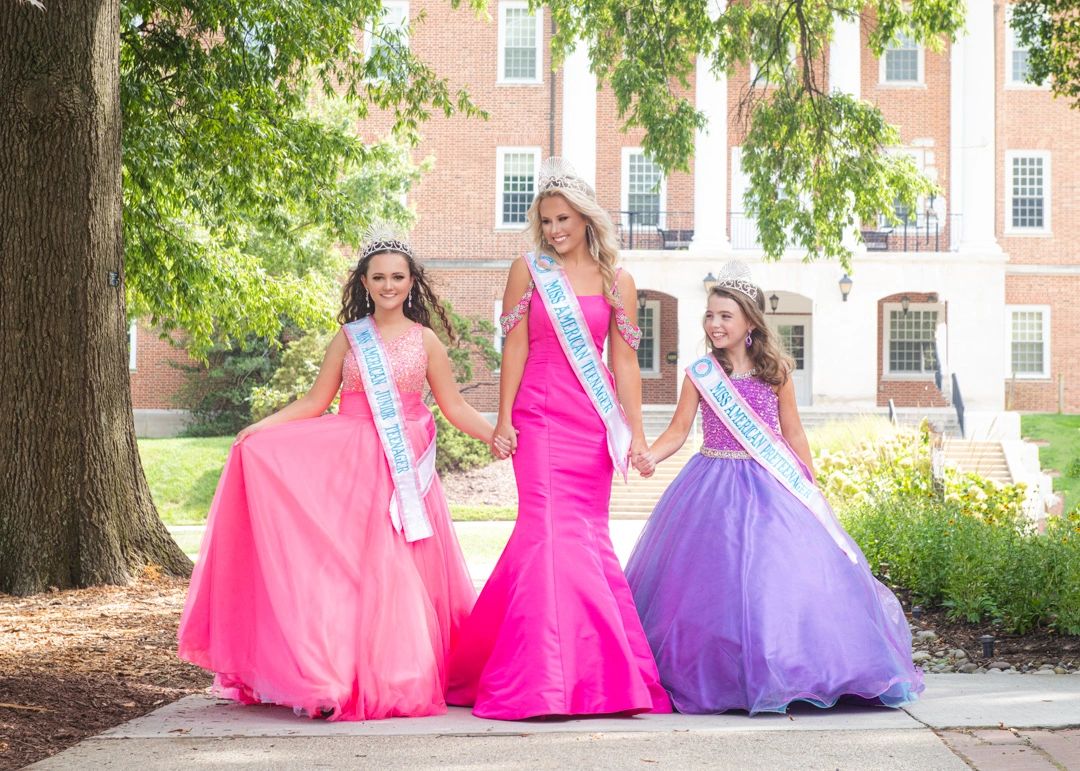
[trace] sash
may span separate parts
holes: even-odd
[[[626,481],[628,472],[628,458],[631,441],[631,430],[613,389],[606,375],[608,371],[594,343],[579,303],[561,266],[551,256],[528,253],[525,259],[565,355],[580,383],[606,428],[608,449],[615,468]]]
[[[711,354],[694,361],[685,371],[703,399],[752,458],[762,466],[817,519],[837,545],[853,563],[857,563],[856,552],[820,489],[812,482],[804,466],[784,439],[776,434],[760,417],[735,388],[721,366]]]
[[[405,417],[399,393],[393,378],[392,368],[381,338],[372,318],[368,316],[345,325],[346,335],[353,350],[377,431],[392,475],[394,490],[390,504],[390,516],[394,527],[399,533],[404,529],[406,541],[412,542],[433,536],[433,531],[427,516],[424,498],[434,475],[435,441],[431,443],[418,460],[409,442]]]

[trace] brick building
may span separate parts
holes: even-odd
[[[804,264],[795,251],[775,263],[762,263],[754,225],[740,210],[747,181],[740,168],[741,127],[735,121],[737,103],[752,76],[748,67],[719,80],[701,66],[691,84],[696,105],[710,117],[709,129],[698,137],[693,173],[663,176],[640,150],[640,133],[620,131],[611,90],[597,87],[583,51],[574,52],[554,74],[549,59],[550,21],[543,8],[530,16],[524,0],[493,0],[493,23],[487,25],[439,0],[386,0],[388,19],[419,18],[408,44],[454,84],[466,86],[491,120],[432,117],[417,155],[434,159],[434,168],[409,195],[419,220],[412,241],[448,299],[463,314],[496,319],[508,263],[526,247],[522,229],[540,161],[550,155],[565,155],[589,181],[621,230],[624,263],[637,279],[644,339],[640,352],[646,404],[673,404],[684,366],[704,349],[700,323],[707,277],[733,256],[747,261],[770,302],[769,319],[797,361],[796,385],[799,403],[826,410],[831,405],[869,409],[887,405],[931,407],[963,401],[971,424],[992,425],[1003,410],[1080,411],[1080,362],[1070,354],[1080,340],[1080,280],[1080,213],[1068,204],[1080,177],[1080,114],[1042,88],[1024,82],[1026,58],[1007,26],[1007,5],[981,0],[969,3],[966,37],[937,54],[903,40],[878,59],[866,48],[869,20],[840,24],[829,52],[829,86],[875,103],[901,132],[902,147],[943,191],[902,215],[907,225],[861,224],[866,245],[858,247],[849,284],[837,263]],[[469,398],[480,410],[495,410],[498,377],[479,366]],[[386,127],[375,116],[361,128],[373,137]]]

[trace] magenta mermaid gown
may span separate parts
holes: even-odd
[[[513,460],[519,496],[518,516],[514,531],[451,652],[448,703],[473,706],[476,716],[511,720],[547,715],[578,715],[670,711],[669,701],[659,682],[656,666],[609,536],[608,521],[613,465],[608,453],[604,427],[566,359],[541,299],[534,295],[528,316],[529,354],[511,416],[520,436]],[[602,350],[613,310],[602,295],[578,297],[597,349]]]
[[[388,512],[393,485],[352,351],[345,358],[339,414],[285,423],[259,431],[233,447],[218,486],[179,628],[179,656],[216,673],[215,693],[245,703],[272,702],[335,720],[359,720],[444,713],[448,650],[476,598],[437,476],[425,500],[435,536],[411,543],[394,530]],[[386,346],[406,414],[409,438],[418,455],[435,436],[433,417],[421,399],[427,364],[419,324]]]
[[[731,710],[782,712],[797,699],[825,708],[845,696],[893,707],[912,701],[923,689],[922,673],[911,663],[911,633],[897,598],[873,576],[858,546],[845,535],[858,560],[853,565],[814,516],[759,463],[751,459],[709,406],[701,404],[704,445],[672,482],[655,508],[627,564],[627,576],[663,680],[679,713],[718,713]],[[754,377],[733,378],[734,387],[773,430],[779,432],[777,397],[769,385]]]

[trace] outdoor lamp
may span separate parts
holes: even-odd
[[[704,290],[708,293],[717,285],[718,280],[711,271],[707,275],[703,280]]]
[[[992,635],[986,634],[978,638],[982,648],[982,654],[984,658],[991,658],[994,654],[994,647],[995,639]]]
[[[921,605],[916,605],[912,607],[911,612],[912,617],[917,621],[922,617],[923,613],[923,609]]]
[[[853,285],[853,281],[846,272],[839,282],[839,286],[842,296],[842,300],[846,302]]]
[[[900,302],[903,314],[907,314],[909,309],[910,303],[910,297],[904,294],[901,298]]]
[[[773,292],[768,299],[771,310],[775,313],[777,309],[779,302],[779,297]]]
[[[637,303],[639,315],[645,310],[647,298],[645,290],[637,290]]]

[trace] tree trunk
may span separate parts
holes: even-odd
[[[0,394],[4,400],[0,425],[0,591],[23,595],[48,589],[126,582],[141,565],[156,564],[173,574],[189,573],[191,564],[169,536],[152,503],[136,446],[127,360],[127,326],[123,283],[120,108],[119,103],[119,0],[46,0],[46,11],[14,0],[0,0],[0,235]]]

